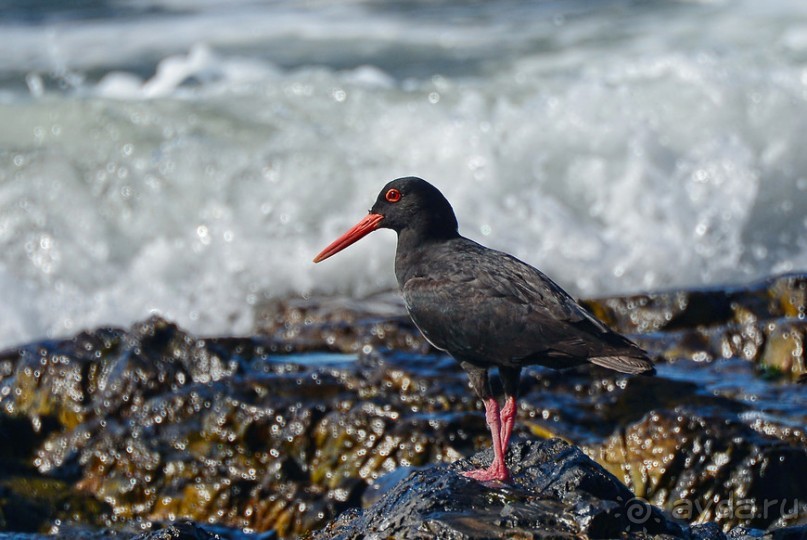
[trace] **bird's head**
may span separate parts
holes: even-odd
[[[458,227],[456,217],[449,203],[438,189],[424,180],[416,177],[397,178],[388,183],[380,192],[371,210],[362,220],[332,243],[316,256],[314,263],[319,262],[344,249],[378,228],[388,228],[400,233],[406,230],[414,230],[425,239],[457,236]]]

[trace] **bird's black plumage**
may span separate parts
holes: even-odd
[[[487,248],[460,235],[456,218],[451,205],[435,187],[420,178],[408,177],[391,181],[382,190],[368,216],[319,254],[314,262],[325,259],[378,228],[390,228],[398,233],[395,273],[411,318],[429,342],[457,359],[468,373],[472,386],[484,403],[494,445],[494,462],[488,470],[468,472],[469,476],[480,480],[505,479],[509,476],[503,457],[513,426],[518,380],[522,367],[537,364],[558,369],[590,363],[631,374],[653,374],[653,365],[643,350],[596,319],[542,272],[508,254]],[[506,403],[501,412],[491,392],[488,369],[496,366],[506,394]]]
[[[556,368],[569,367],[590,362],[628,373],[652,372],[652,364],[641,349],[597,320],[542,272],[508,254],[487,248],[459,234],[453,210],[447,200],[431,185],[419,178],[409,177],[392,181],[386,185],[371,212],[386,216],[380,225],[395,229],[399,236],[395,262],[396,276],[410,315],[419,329],[433,345],[458,359],[480,367],[508,366],[515,367],[538,364]],[[398,189],[403,197],[396,203],[387,202],[383,196],[389,189]],[[386,223],[389,215],[396,216]]]

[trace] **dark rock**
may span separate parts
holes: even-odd
[[[741,422],[727,420],[722,416],[700,415],[684,407],[672,411],[656,412],[610,437],[598,449],[590,448],[590,453],[636,493],[668,511],[681,521],[714,522],[727,528],[739,525],[761,528],[769,527],[776,521],[779,527],[794,524],[807,513],[807,484],[793,471],[807,472],[807,447],[766,435]],[[721,493],[720,500],[715,500],[715,493]]]
[[[807,372],[807,357],[805,351],[807,331],[807,275],[786,275],[760,281],[749,286],[662,292],[628,296],[586,300],[582,301],[596,316],[620,332],[634,334],[639,344],[668,360],[686,358],[701,361],[738,357],[755,362],[764,375],[783,375],[796,381]]]
[[[384,292],[359,301],[341,298],[292,299],[265,303],[257,308],[255,319],[257,332],[285,345],[287,352],[298,352],[325,349],[355,354],[367,347],[392,349],[424,353],[433,350],[409,319],[400,295],[396,292]]]
[[[26,531],[77,530],[150,531],[159,524],[184,519],[293,537],[319,528],[345,510],[383,500],[397,488],[389,471],[417,470],[428,476],[432,465],[451,462],[491,444],[481,409],[456,362],[431,350],[404,315],[398,297],[381,294],[370,301],[296,300],[265,307],[263,335],[249,338],[201,338],[155,317],[126,329],[97,329],[67,339],[43,341],[0,353],[0,436],[14,444],[0,445],[0,528]],[[793,383],[804,377],[804,277],[788,276],[743,289],[663,293],[637,307],[636,299],[613,300],[624,312],[608,315],[614,325],[650,332],[633,335],[659,359],[657,378],[632,378],[591,367],[560,372],[539,368],[524,370],[515,436],[517,440],[559,436],[580,445],[639,494],[674,514],[676,501],[712,505],[710,511],[691,514],[727,528],[738,523],[759,530],[803,524],[797,512],[754,510],[745,517],[719,517],[714,508],[750,498],[758,504],[789,497],[807,501],[802,483],[807,420],[803,386]],[[506,529],[510,524],[551,523],[558,534],[610,535],[615,521],[584,497],[574,504],[539,496],[528,503],[501,503],[485,526]],[[432,524],[440,531],[462,530],[474,521],[463,513]],[[593,489],[587,496],[612,504],[613,494]],[[628,510],[643,512],[645,502],[638,498]],[[486,516],[488,499],[477,499],[479,512]]]
[[[763,538],[769,538],[772,540],[807,540],[807,525],[776,529],[767,533]]]
[[[315,539],[338,538],[358,538],[370,535],[392,538],[533,538],[537,537],[568,538],[614,538],[630,532],[679,538],[687,537],[684,529],[664,516],[659,510],[639,501],[617,480],[575,447],[557,439],[540,442],[522,442],[515,444],[507,458],[513,474],[511,484],[482,484],[462,476],[459,472],[489,463],[493,453],[487,451],[450,465],[436,466],[413,472],[369,508],[344,514],[314,535]]]
[[[765,540],[807,540],[807,526],[800,526],[790,527],[766,531],[744,527],[738,527],[731,530],[727,535],[730,540],[756,540],[760,539]]]
[[[726,540],[727,538],[726,534],[721,530],[720,526],[715,523],[706,523],[702,524],[693,525],[690,529],[690,534],[693,540]]]
[[[750,321],[783,318],[794,318],[803,320],[807,315],[807,276],[800,274],[773,277],[748,285],[740,286],[659,292],[618,297],[583,300],[583,304],[601,320],[621,332],[631,334],[686,329],[700,326],[709,327],[730,324],[744,324]]]
[[[221,539],[220,535],[212,534],[190,522],[180,522],[159,530],[141,534],[133,537],[132,540],[212,540]]]
[[[62,540],[104,540],[108,539],[117,540],[272,540],[277,536],[273,533],[246,533],[240,530],[209,526],[203,527],[188,521],[181,521],[162,527],[158,526],[152,531],[141,533],[137,533],[130,531],[120,531],[112,529],[90,530],[84,527],[66,526],[58,527],[48,535],[11,533],[11,534],[0,533],[0,540],[51,540],[56,537]]]

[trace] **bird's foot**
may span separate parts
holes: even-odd
[[[461,472],[463,476],[476,480],[480,482],[499,481],[505,482],[509,480],[509,471],[504,467],[496,467],[495,464],[486,469],[480,469]]]

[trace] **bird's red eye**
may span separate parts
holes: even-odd
[[[385,197],[386,200],[391,203],[396,203],[401,199],[401,195],[400,191],[394,188],[391,188],[386,192]]]

